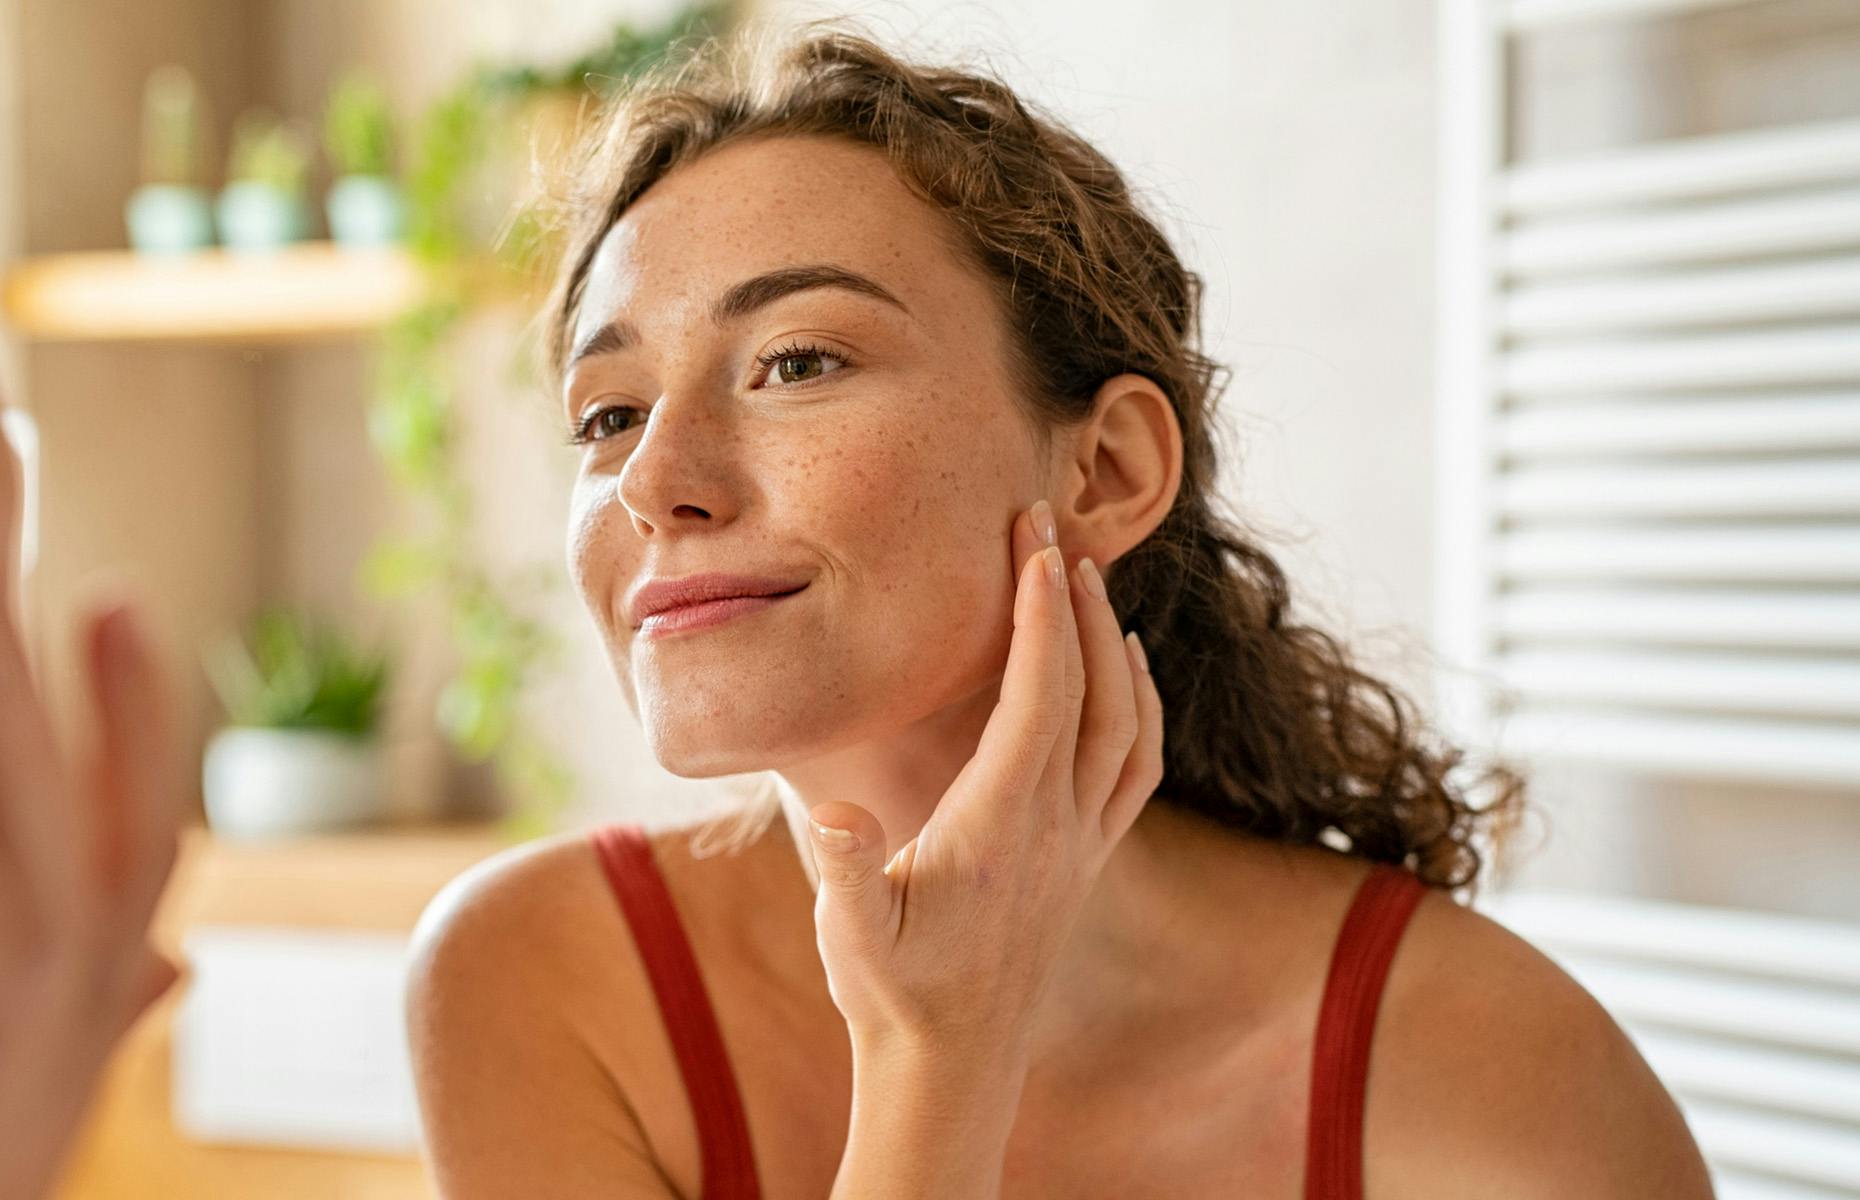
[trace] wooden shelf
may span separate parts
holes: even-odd
[[[193,924],[271,925],[410,933],[421,911],[441,885],[471,865],[515,843],[493,820],[446,824],[409,824],[245,840],[220,837],[204,826],[192,826],[184,832],[174,877],[175,909],[162,911],[165,924],[156,932],[178,951],[184,927]]]
[[[423,283],[420,269],[401,248],[349,249],[327,242],[306,242],[268,254],[238,253],[218,248],[177,256],[150,256],[128,251],[99,251],[51,255],[23,260],[6,276],[2,306],[8,321],[23,337],[60,340],[206,340],[284,341],[356,334],[376,329],[418,301]]]

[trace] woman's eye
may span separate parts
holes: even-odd
[[[758,356],[758,364],[764,368],[763,381],[788,384],[805,382],[844,367],[847,363],[842,356],[816,347],[788,347],[768,355]]]
[[[634,418],[640,415],[638,410],[628,407],[613,406],[596,410],[584,417],[571,434],[569,444],[578,445],[604,440],[608,437],[625,432],[635,427],[636,422],[630,420],[624,424],[617,424],[612,418]]]
[[[790,345],[769,354],[757,356],[756,361],[762,369],[762,383],[800,384],[848,366],[846,356],[816,346]],[[591,411],[574,427],[568,439],[569,445],[583,445],[604,440],[638,427],[645,414],[641,410],[628,406],[611,406]]]

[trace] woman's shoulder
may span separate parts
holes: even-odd
[[[614,1034],[628,1031],[634,1017],[657,1021],[656,1001],[638,942],[617,894],[611,872],[649,868],[665,885],[680,928],[708,972],[714,964],[752,963],[773,934],[770,901],[798,888],[803,892],[791,898],[806,907],[805,882],[791,849],[783,860],[779,820],[745,823],[740,815],[727,814],[644,831],[651,861],[643,866],[603,858],[595,843],[601,827],[547,835],[498,852],[455,877],[428,903],[413,937],[415,973],[466,986],[521,987],[571,1014],[599,1013],[603,1024],[587,1036],[605,1051],[621,1057],[643,1041]]]
[[[657,1015],[587,836],[561,833],[495,853],[454,879],[427,906],[414,933],[406,996],[408,1046],[428,1153],[443,1194],[460,1198],[543,1193],[560,1196],[669,1195],[652,1122],[653,1074],[642,1068],[656,1041],[640,1034]]]
[[[608,826],[546,835],[495,853],[453,878],[428,904],[412,937],[417,960],[442,956],[456,961],[458,970],[520,977],[530,982],[601,985],[608,1004],[614,1001],[613,985],[625,980],[644,981],[633,932],[626,921],[609,872],[637,869],[617,860],[603,861],[595,840]],[[712,913],[752,890],[756,872],[766,872],[765,836],[727,835],[717,818],[642,831],[650,850],[650,868],[664,883],[689,934],[713,922]],[[716,849],[721,835],[727,849]]]
[[[1432,888],[1416,907],[1390,965],[1374,1035],[1374,1056],[1364,1120],[1365,1157],[1374,1194],[1443,1197],[1503,1194],[1528,1200],[1540,1196],[1710,1196],[1704,1166],[1677,1106],[1621,1027],[1591,993],[1548,956],[1504,925]]]
[[[423,1123],[449,1195],[613,1194],[614,1180],[640,1183],[639,1195],[658,1194],[665,1180],[687,1185],[699,1170],[696,1149],[675,1098],[684,1087],[644,961],[595,845],[593,829],[548,835],[498,852],[456,877],[429,903],[414,934],[407,995],[407,1027]],[[747,905],[753,852],[713,853],[714,821],[648,831],[653,860],[701,961],[729,962],[704,943]]]
[[[578,1014],[596,1014],[622,1025],[642,1000],[649,1001],[632,942],[587,831],[551,834],[500,850],[455,877],[428,903],[413,933],[410,978],[410,1015],[424,1005],[444,1021],[447,1009],[469,1005],[486,1019],[551,1027],[576,1021]],[[598,1038],[588,1044],[598,1051],[606,1039]]]

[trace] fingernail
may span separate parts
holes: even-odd
[[[1063,554],[1057,546],[1050,546],[1041,552],[1045,561],[1050,582],[1058,591],[1064,591],[1066,587],[1066,571]]]
[[[1147,674],[1150,670],[1146,652],[1135,631],[1128,632],[1125,639],[1139,668]]]
[[[1033,504],[1030,514],[1036,531],[1047,546],[1057,546],[1056,523],[1050,505],[1044,498]]]
[[[1079,571],[1084,587],[1088,594],[1100,600],[1106,600],[1106,592],[1102,578],[1094,562],[1087,556],[1079,561]]]
[[[858,835],[849,830],[826,826],[810,818],[810,823],[815,835],[825,847],[832,851],[841,853],[856,850],[860,844]]]

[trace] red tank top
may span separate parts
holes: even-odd
[[[701,974],[643,828],[622,822],[599,827],[589,835],[644,961],[690,1101],[700,1140],[704,1200],[758,1200],[760,1194],[743,1106]],[[1364,877],[1342,924],[1333,950],[1317,1022],[1309,1097],[1304,1200],[1362,1200],[1362,1122],[1370,1046],[1383,985],[1399,939],[1426,886],[1407,870],[1378,862]]]

